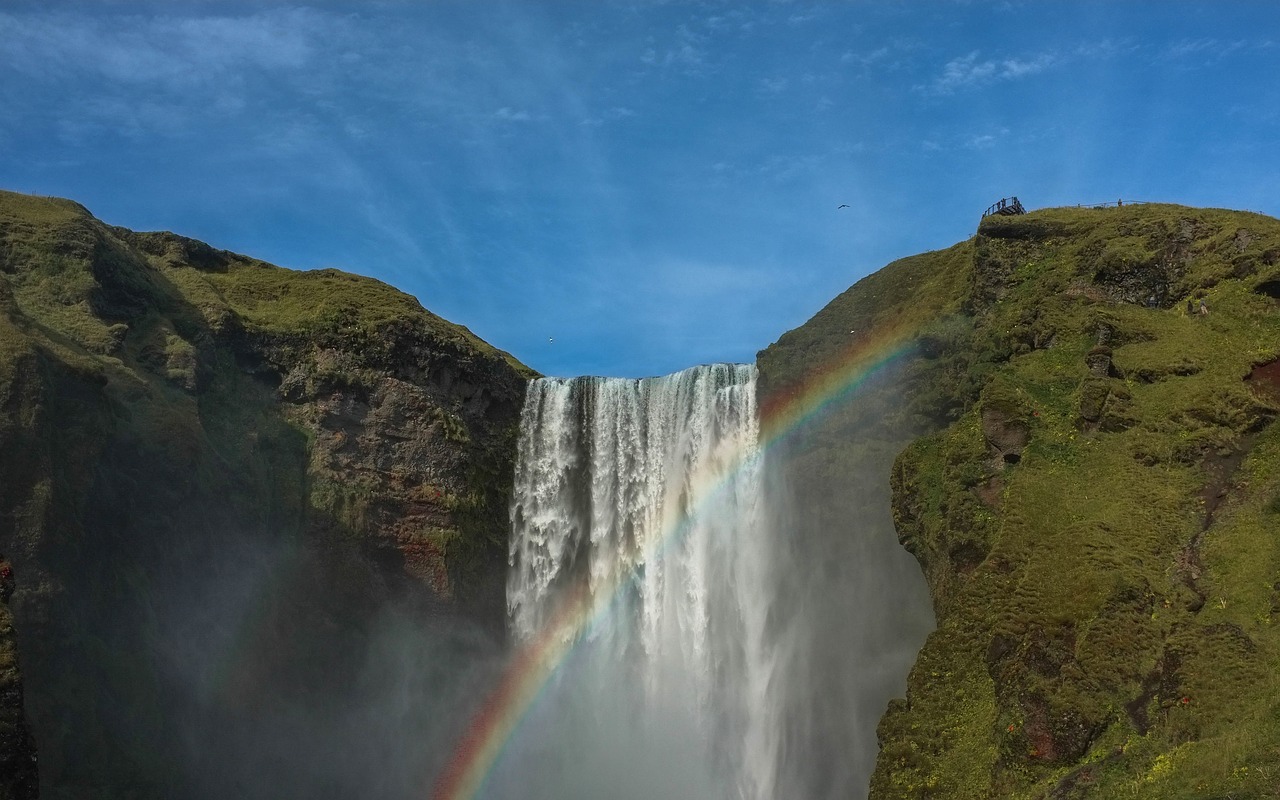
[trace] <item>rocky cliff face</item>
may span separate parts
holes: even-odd
[[[8,602],[16,586],[11,565],[0,554],[0,798],[26,800],[37,797],[38,775],[35,749],[25,719],[22,684],[17,655],[17,643]]]
[[[378,608],[396,602],[429,616],[461,614],[502,629],[509,482],[527,369],[383,283],[331,270],[292,272],[167,233],[140,234],[104,225],[73,202],[0,193],[0,550],[11,560],[17,583],[10,602],[31,730],[40,751],[40,782],[50,796],[183,796],[182,715],[229,715],[228,707],[271,701],[281,693],[323,693],[357,676],[360,645]],[[30,758],[10,701],[17,690],[7,612],[0,609],[0,743],[11,744],[0,760]],[[236,635],[252,669],[211,665],[192,690],[190,628],[212,637]],[[225,620],[210,609],[243,595],[245,630],[220,631]]]
[[[1280,354],[1280,222],[1256,214],[1148,205],[1105,210],[1061,209],[983,221],[975,238],[954,248],[898,262],[854,287],[806,325],[760,355],[763,380],[785,393],[795,364],[809,372],[827,369],[841,331],[875,331],[906,321],[918,354],[902,371],[897,405],[870,396],[878,418],[822,445],[846,463],[858,456],[865,430],[933,431],[909,443],[887,473],[898,536],[926,573],[937,621],[910,674],[906,697],[892,702],[879,727],[880,752],[872,782],[872,798],[1274,797],[1280,790],[1280,687],[1277,683],[1280,541],[1275,536],[1280,492],[1280,428],[1272,424],[1280,406],[1273,379]],[[840,482],[840,459],[816,466],[827,482]]]

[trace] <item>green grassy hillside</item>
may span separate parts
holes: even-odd
[[[871,789],[874,798],[1260,798],[1280,795],[1280,633],[1280,426],[1273,425],[1280,401],[1273,365],[1280,352],[1280,221],[1254,214],[1145,204],[1115,209],[1052,209],[984,220],[975,238],[946,251],[897,262],[854,288],[760,357],[767,383],[786,387],[794,363],[820,370],[834,334],[910,316],[919,354],[890,392],[869,395],[871,429],[933,430],[907,446],[892,467],[893,512],[898,536],[925,570],[938,620],[911,673],[906,700],[893,702],[879,729],[881,749]],[[858,446],[827,443],[828,449],[852,451]]]
[[[334,689],[355,682],[371,617],[388,602],[416,604],[433,614],[460,611],[502,629],[508,501],[519,412],[529,371],[462,328],[426,312],[415,299],[378,281],[332,270],[290,271],[168,233],[136,233],[104,224],[70,201],[0,192],[0,550],[12,563],[16,590],[10,603],[45,797],[183,797],[177,764],[187,758],[179,728],[196,718],[208,730],[229,726],[226,707],[251,709],[258,703],[321,705]],[[191,676],[175,676],[172,650],[205,633],[197,619],[252,576],[257,591],[243,599],[255,612],[237,654],[252,671],[218,671],[219,694],[192,694]],[[0,619],[0,683],[11,669],[12,640]],[[0,745],[14,737],[0,726]]]

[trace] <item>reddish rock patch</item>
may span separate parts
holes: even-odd
[[[1256,365],[1245,379],[1248,383],[1258,391],[1274,399],[1280,400],[1280,359],[1263,364]]]
[[[1005,481],[1001,475],[995,475],[987,481],[973,489],[974,493],[982,504],[991,510],[999,510],[1005,486]]]
[[[435,543],[427,541],[402,541],[397,545],[404,558],[404,569],[407,574],[425,583],[439,596],[446,599],[452,599],[453,594],[445,559],[445,555]]]
[[[1029,439],[1029,429],[1027,423],[1006,409],[993,406],[987,406],[982,409],[981,417],[983,434],[992,458],[992,467],[999,469],[1006,465],[1020,463],[1021,453]]]

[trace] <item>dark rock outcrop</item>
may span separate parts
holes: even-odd
[[[23,684],[18,659],[16,638],[8,602],[15,589],[15,577],[10,563],[0,553],[0,797],[4,800],[33,800],[38,794],[38,773],[35,747],[26,722],[23,698]]]

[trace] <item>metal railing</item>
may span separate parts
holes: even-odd
[[[982,215],[983,218],[992,215],[1016,215],[1025,214],[1026,210],[1022,205],[1017,197],[1014,196],[1009,198],[1003,198],[988,208]]]
[[[1143,201],[1118,199],[1117,201],[1091,204],[1077,204],[1073,207],[1079,208],[1092,209],[1099,209],[1121,207],[1128,205],[1140,205],[1149,204],[1155,201]]]
[[[1004,198],[993,204],[981,214],[983,218],[993,215],[1003,215],[1007,216],[1024,214],[1028,212],[1015,195],[1014,197]],[[1147,205],[1158,201],[1121,200],[1087,204],[1076,204],[1072,206],[1064,206],[1085,209],[1096,209],[1117,208],[1129,205]]]

